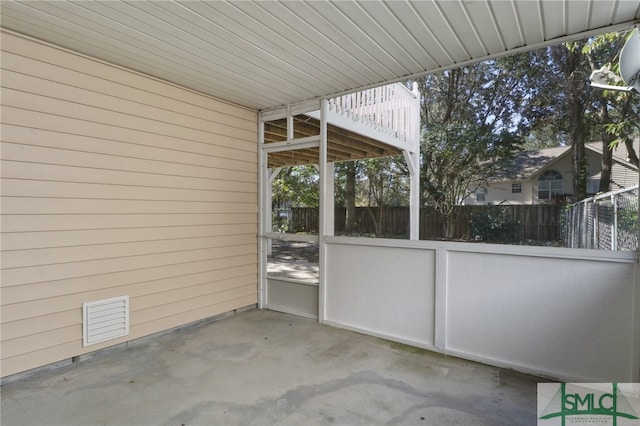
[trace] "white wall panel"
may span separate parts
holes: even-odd
[[[327,322],[339,324],[381,336],[392,336],[404,342],[425,346],[434,346],[435,288],[435,250],[416,250],[391,247],[329,244],[327,257],[328,271],[325,305]]]
[[[633,361],[634,307],[634,264],[584,260],[513,256],[463,252],[449,252],[447,277],[447,350],[557,377],[624,382],[631,378]]]
[[[330,324],[498,366],[568,381],[635,382],[640,381],[640,273],[636,253],[484,244],[329,237],[328,242],[328,274],[326,288],[326,319]]]

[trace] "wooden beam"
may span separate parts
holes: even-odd
[[[401,155],[400,150],[377,140],[363,136],[335,126],[327,125],[327,160],[333,162]],[[274,167],[310,164],[315,164],[319,160],[317,151],[304,149],[296,151],[296,154],[286,154],[281,155],[269,154],[269,166]],[[293,118],[293,136],[297,139],[320,135],[320,120],[304,115],[298,115]],[[279,119],[264,123],[265,133],[265,144],[282,142],[287,140],[288,130],[287,119]]]

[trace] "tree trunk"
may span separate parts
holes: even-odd
[[[586,189],[587,169],[587,165],[585,148],[584,119],[585,103],[582,98],[584,89],[583,73],[579,72],[572,72],[569,77],[568,118],[570,138],[572,149],[573,191],[575,198],[579,200],[586,198],[587,193]],[[574,57],[576,69],[579,65],[579,61]]]
[[[599,187],[599,192],[605,193],[610,191],[612,166],[613,153],[609,146],[611,142],[615,139],[615,136],[610,134],[605,130],[605,126],[611,122],[608,111],[606,101],[603,100],[600,104],[599,108],[600,110],[599,114],[603,123],[601,131],[602,145],[602,150],[601,175]]]
[[[356,166],[354,160],[349,162],[347,162],[346,175],[345,202],[346,212],[344,232],[349,233],[353,232],[355,221],[356,208],[355,204],[356,188]]]
[[[569,122],[570,140],[572,148],[573,191],[575,198],[579,200],[586,198],[586,157],[584,139],[584,107],[579,95],[575,91],[579,85],[571,81],[570,83],[572,87],[570,92],[568,109],[569,117]],[[576,79],[574,74],[572,80]]]
[[[640,165],[640,162],[637,154],[635,151],[633,144],[633,139],[631,138],[625,138],[625,143],[629,157],[629,162],[637,167]]]
[[[567,120],[572,151],[573,195],[579,200],[586,197],[586,159],[584,143],[585,137],[585,130],[584,115],[588,90],[586,83],[587,78],[582,70],[582,63],[584,59],[582,52],[584,41],[578,41],[571,49],[566,45],[551,46],[552,55],[560,68],[565,80]]]

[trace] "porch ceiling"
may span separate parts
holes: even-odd
[[[263,109],[320,97],[325,97],[400,80],[497,56],[516,50],[532,48],[593,33],[624,28],[640,21],[640,3],[636,0],[544,0],[506,1],[502,0],[321,2],[241,1],[83,1],[67,2],[2,0],[1,4],[2,26],[107,61],[149,74],[252,109]]]

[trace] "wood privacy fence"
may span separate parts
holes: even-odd
[[[504,242],[519,242],[528,240],[541,241],[557,241],[561,239],[561,205],[506,205],[504,206],[456,206],[451,239],[462,239]],[[376,207],[357,207],[352,233],[360,235],[373,235],[385,237],[409,238],[409,207],[386,207],[381,211]],[[420,210],[420,239],[436,239],[445,238],[445,222],[441,214],[431,207],[425,207]],[[288,232],[299,232],[318,233],[318,208],[292,208],[289,217]],[[345,207],[335,207],[335,233],[344,234],[346,211]]]

